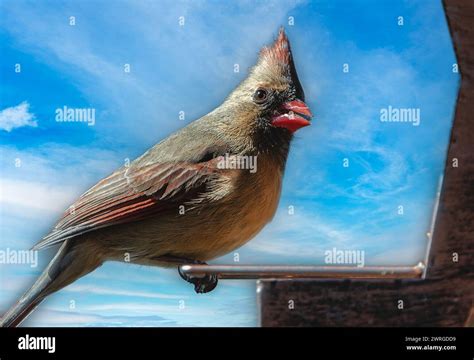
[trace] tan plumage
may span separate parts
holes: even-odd
[[[131,262],[149,265],[172,266],[188,261],[205,261],[225,254],[239,247],[256,235],[273,216],[277,207],[281,189],[282,179],[293,131],[308,124],[309,111],[303,102],[304,94],[296,72],[287,37],[282,29],[274,45],[262,50],[257,64],[246,78],[218,108],[157,144],[127,167],[122,167],[83,194],[61,218],[51,233],[45,236],[33,249],[39,249],[60,244],[60,249],[42,276],[15,306],[2,319],[2,326],[15,326],[45,297],[93,270],[107,260],[123,261],[129,257]],[[226,155],[238,160],[243,156],[256,156],[258,169],[255,173],[243,169],[223,168],[218,165]],[[218,279],[191,279],[196,286],[196,292],[212,291]]]

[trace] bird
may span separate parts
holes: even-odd
[[[56,246],[58,250],[43,272],[29,290],[5,313],[0,322],[3,327],[17,326],[49,295],[63,288],[102,265],[106,261],[120,261],[151,266],[178,267],[183,264],[201,264],[235,250],[251,239],[273,218],[279,202],[283,177],[291,143],[296,131],[311,124],[312,114],[305,102],[305,94],[297,73],[288,37],[282,27],[274,41],[261,49],[256,63],[249,71],[248,75],[225,99],[220,106],[159,142],[133,161],[117,170],[84,193],[63,215],[52,230],[33,247],[34,251]],[[197,293],[205,293],[214,289],[218,283],[215,274],[196,277],[179,272],[182,278],[191,283]],[[256,171],[245,169],[248,159],[255,159]]]

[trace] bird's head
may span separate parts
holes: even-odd
[[[308,107],[304,102],[305,95],[297,74],[291,50],[289,41],[282,27],[277,38],[271,46],[265,47],[261,50],[257,64],[251,70],[249,75],[229,97],[226,101],[238,105],[240,109],[242,125],[250,127],[254,132],[278,138],[291,139],[293,133],[303,127],[310,125],[311,113]]]

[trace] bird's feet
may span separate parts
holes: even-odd
[[[214,290],[217,285],[218,281],[217,275],[211,274],[207,274],[203,276],[199,276],[187,274],[183,272],[179,266],[178,271],[180,276],[186,281],[193,284],[196,293],[206,293]],[[191,262],[195,264],[207,265],[205,262],[197,261],[198,260]]]

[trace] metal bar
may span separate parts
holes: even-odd
[[[212,274],[217,276],[221,279],[301,279],[334,278],[339,279],[343,278],[354,279],[360,278],[367,279],[376,279],[385,278],[390,279],[409,278],[416,279],[422,277],[425,265],[421,262],[414,266],[369,266],[365,267],[347,266],[290,266],[268,265],[200,265],[188,264],[180,266],[181,271],[186,274],[198,277]]]

